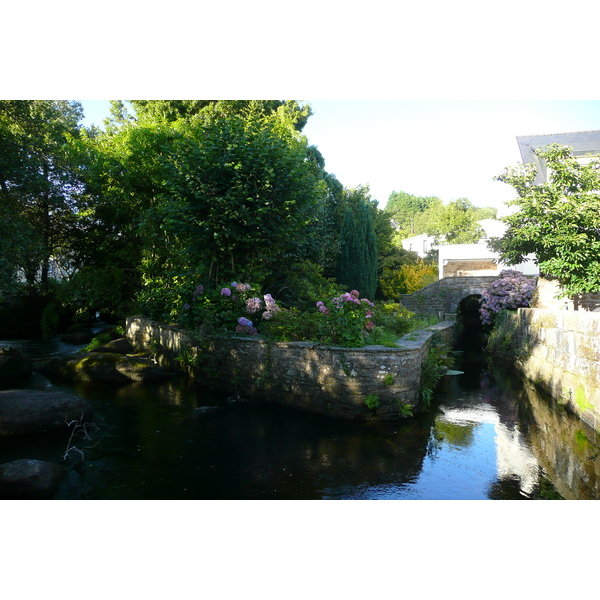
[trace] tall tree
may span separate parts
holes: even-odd
[[[427,233],[435,237],[437,244],[465,244],[476,243],[485,236],[485,232],[477,222],[476,209],[468,199],[461,198],[451,202],[433,215],[427,226]]]
[[[225,114],[218,103],[205,108],[199,118],[179,128],[180,136],[169,157],[170,173],[167,182],[169,197],[165,202],[181,217],[171,219],[169,226],[176,237],[185,243],[185,253],[197,264],[208,258],[208,278],[214,280],[220,277],[238,276],[242,272],[258,274],[271,261],[292,245],[294,239],[303,229],[302,210],[316,201],[318,180],[313,164],[308,158],[308,142],[295,130],[295,123],[283,109],[268,113],[257,111]]]
[[[595,159],[586,164],[576,161],[569,147],[555,144],[535,152],[547,165],[550,176],[547,182],[535,185],[535,168],[528,164],[506,169],[497,179],[509,184],[515,189],[518,197],[508,204],[517,208],[516,212],[502,219],[508,226],[504,237],[491,241],[491,247],[500,254],[503,262],[510,265],[515,265],[530,259],[532,255],[542,274],[559,280],[565,296],[600,291],[600,160]]]
[[[23,269],[29,286],[33,288],[39,272],[42,289],[47,287],[51,256],[67,252],[71,234],[76,225],[76,197],[79,185],[69,155],[69,141],[80,133],[78,124],[83,115],[80,103],[65,101],[22,100],[16,101],[0,101],[0,142],[3,150],[0,154],[0,181],[1,197],[10,220],[7,231],[13,233],[18,230],[15,243],[17,261],[13,266]]]
[[[378,253],[371,209],[369,203],[368,186],[345,191],[347,207],[341,232],[341,246],[337,269],[337,279],[349,289],[356,289],[364,296],[374,299],[377,286]]]

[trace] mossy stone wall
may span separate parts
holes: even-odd
[[[399,347],[368,346],[361,348],[326,347],[312,342],[277,343],[249,337],[219,337],[197,339],[188,331],[143,318],[131,317],[126,322],[126,334],[137,351],[151,352],[162,366],[185,369],[198,383],[244,397],[259,398],[278,404],[348,419],[387,420],[405,417],[409,408],[416,412],[420,407],[421,365],[433,340],[452,344],[455,322],[441,323],[427,330],[415,332],[399,341]]]
[[[525,377],[560,402],[568,406],[585,422],[596,430],[600,432],[600,313],[584,311],[553,310],[521,308],[517,311],[508,313],[506,326],[511,333],[512,345],[516,367]]]

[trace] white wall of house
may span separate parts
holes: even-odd
[[[426,234],[421,234],[402,240],[402,246],[404,250],[415,252],[423,259],[431,249],[435,241],[433,237]]]
[[[494,276],[499,274],[502,270],[508,269],[520,271],[525,275],[539,275],[539,269],[535,263],[530,260],[515,266],[510,266],[500,262],[498,254],[489,249],[486,242],[481,242],[477,244],[440,245],[435,247],[439,252],[438,263],[439,278],[441,279],[445,276],[444,272],[449,263],[455,263],[460,264],[460,269],[456,274],[457,276],[464,275]],[[487,263],[486,268],[481,268],[482,263]]]

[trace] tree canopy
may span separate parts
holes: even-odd
[[[433,236],[438,244],[448,244],[477,243],[484,235],[483,229],[478,225],[478,221],[489,218],[496,218],[496,209],[489,207],[476,207],[467,198],[460,198],[445,205],[439,197],[419,197],[403,192],[392,192],[384,211],[396,226],[395,238],[400,245],[401,240],[415,235],[426,234]]]
[[[534,184],[536,172],[534,167],[529,164],[508,168],[496,178],[510,185],[517,191],[517,198],[510,202],[517,210],[502,219],[508,227],[504,236],[491,242],[491,247],[500,254],[502,261],[512,266],[528,260],[533,255],[542,275],[558,279],[565,295],[593,292],[600,290],[600,162],[597,158],[586,164],[577,160],[569,147],[554,144],[535,152],[548,166],[549,178],[547,182]]]
[[[24,274],[30,287],[34,286],[38,273],[43,289],[47,286],[51,255],[68,254],[70,239],[76,222],[76,199],[80,189],[80,182],[69,153],[69,141],[79,133],[78,123],[83,115],[81,105],[77,102],[32,100],[28,101],[0,101],[0,189],[2,221],[1,230],[2,259],[0,267],[4,281],[8,281],[19,268]]]

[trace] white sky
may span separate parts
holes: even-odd
[[[308,100],[314,111],[303,132],[311,144],[316,145],[324,156],[327,171],[334,173],[346,188],[369,183],[372,196],[384,207],[392,191],[402,191],[419,196],[439,196],[445,203],[465,196],[477,206],[492,206],[502,211],[505,203],[513,197],[512,187],[492,179],[506,167],[521,161],[515,136],[591,130],[600,130],[600,101],[554,100],[550,101],[480,100]],[[108,101],[83,101],[87,124],[101,124],[104,117],[108,115]]]

